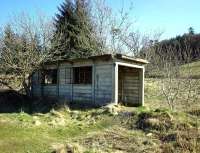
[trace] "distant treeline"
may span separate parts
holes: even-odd
[[[189,32],[181,36],[178,36],[174,38],[172,38],[168,40],[164,40],[160,42],[156,42],[153,46],[155,50],[155,53],[160,56],[166,56],[171,55],[169,56],[175,58],[178,60],[184,63],[185,62],[189,62],[194,61],[200,59],[200,34],[195,34],[193,28],[189,28]]]

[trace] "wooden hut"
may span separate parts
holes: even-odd
[[[102,106],[111,103],[121,103],[131,105],[144,105],[144,75],[145,69],[144,65],[148,63],[146,60],[134,58],[120,54],[110,55],[112,54],[105,54],[107,55],[94,56],[86,58],[67,60],[63,60],[52,62],[46,63],[43,69],[36,72],[32,75],[32,84],[31,88],[33,96],[40,97],[38,96],[56,97],[60,99],[64,99],[70,102],[76,102],[89,103]]]

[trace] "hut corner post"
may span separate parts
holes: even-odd
[[[113,76],[112,81],[113,79],[112,84],[112,88],[113,92],[111,93],[113,93],[112,97],[112,101],[114,104],[118,104],[118,63],[115,62],[113,65],[112,76]]]
[[[142,106],[144,106],[144,76],[145,68],[144,67],[140,69],[139,74],[139,80],[140,84],[139,93],[139,104]]]
[[[93,60],[92,71],[92,100],[94,105],[96,105],[95,98],[95,94],[96,96],[95,91],[95,84],[96,80],[95,82],[96,72],[96,66]]]

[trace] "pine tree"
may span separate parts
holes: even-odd
[[[193,27],[189,27],[188,29],[188,33],[191,35],[194,35],[195,34],[194,29]]]
[[[52,50],[54,51],[57,58],[72,58],[87,57],[93,55],[97,52],[98,49],[96,40],[95,39],[94,40],[92,23],[90,17],[88,3],[86,0],[75,0],[74,2],[71,0],[65,0],[65,2],[58,8],[59,10],[59,14],[56,14],[55,25],[56,28],[54,38],[52,45],[53,46]]]

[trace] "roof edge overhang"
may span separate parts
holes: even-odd
[[[119,59],[132,61],[138,63],[144,64],[148,64],[149,62],[147,60],[139,58],[136,58],[129,56],[121,54],[115,54],[116,58]]]
[[[126,61],[130,61],[142,64],[146,64],[150,63],[146,60],[138,58],[136,58],[129,56],[121,54],[117,53],[119,54],[106,54],[94,56],[92,56],[85,58],[68,59],[62,59],[60,60],[48,61],[43,64],[54,64],[66,62],[72,64],[75,62],[85,61],[92,60],[109,60],[120,59]]]

